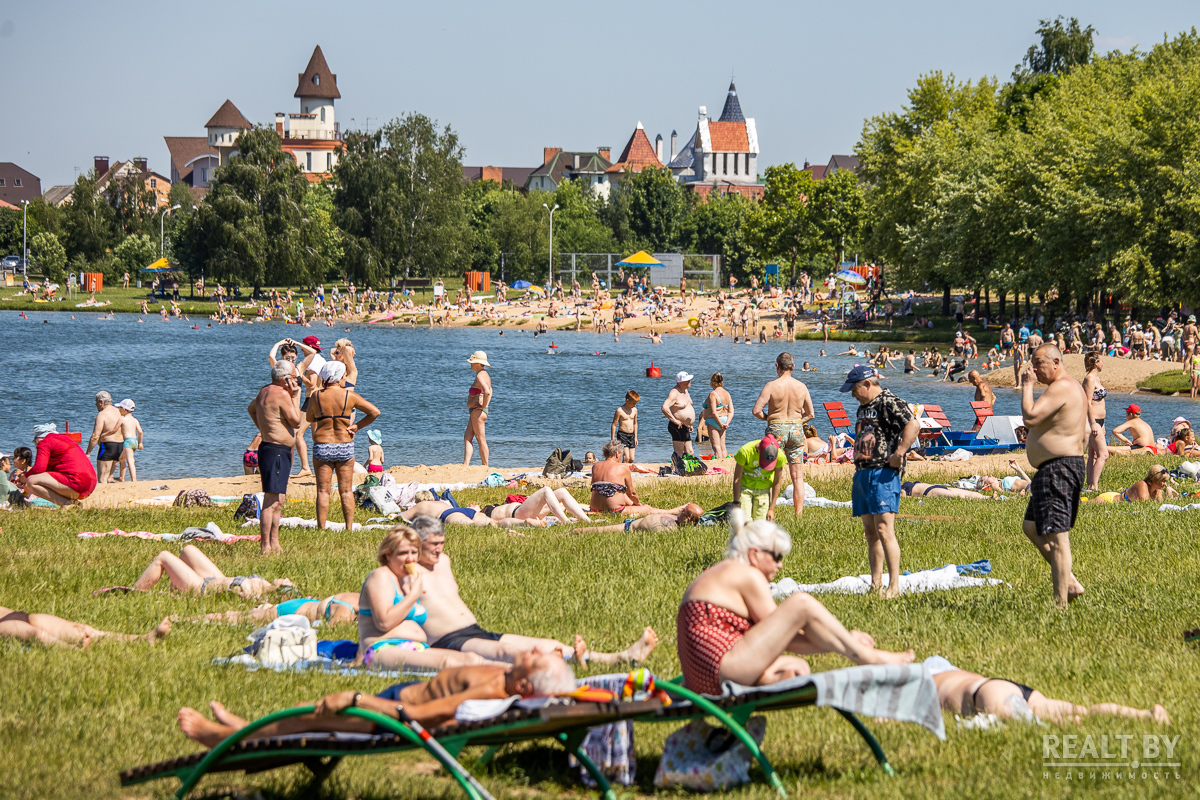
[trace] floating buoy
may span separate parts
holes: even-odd
[[[552,341],[551,345],[549,347],[552,349],[558,349],[558,346]]]
[[[200,328],[199,327],[198,325],[194,325],[193,324],[192,329],[196,330]]]
[[[699,319],[696,317],[689,318],[687,325],[694,330],[698,329],[700,325]]]
[[[661,369],[655,366],[653,361],[650,366],[646,370],[646,376],[650,378],[657,378],[661,377]]]

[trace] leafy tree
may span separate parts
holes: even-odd
[[[1072,17],[1064,23],[1064,18],[1060,15],[1055,21],[1041,20],[1037,33],[1041,40],[1039,44],[1031,46],[1022,62],[1015,67],[1011,83],[1004,87],[1002,105],[1015,124],[1023,130],[1034,98],[1053,84],[1058,77],[1079,66],[1090,63],[1093,57],[1095,29],[1091,26],[1082,28],[1077,18]]]
[[[857,250],[861,242],[867,211],[864,193],[855,173],[847,169],[841,169],[817,183],[811,202],[811,210],[822,241],[821,250],[833,255],[835,264],[845,261],[846,248]]]
[[[156,216],[158,212],[156,195],[146,187],[145,180],[141,174],[135,171],[127,174],[111,178],[104,187],[103,196],[112,209],[115,236],[119,238],[130,235],[151,233],[157,221]]]
[[[39,269],[46,278],[60,283],[66,280],[65,266],[67,262],[66,250],[53,233],[45,232],[39,232],[29,242],[29,248],[31,264]]]
[[[723,273],[735,275],[745,283],[750,274],[759,270],[761,263],[747,236],[746,222],[755,212],[755,203],[738,193],[732,192],[723,194],[713,194],[704,202],[697,203],[681,224],[680,241],[684,249],[694,253],[720,255]]]
[[[649,245],[648,249],[663,252],[677,248],[677,237],[680,225],[688,210],[688,203],[683,190],[669,169],[652,167],[635,174],[627,173],[613,191],[616,195],[628,195],[628,219],[629,231],[632,237]]]
[[[80,254],[89,261],[97,261],[115,245],[115,215],[111,206],[96,190],[96,176],[94,172],[77,178],[69,203],[61,207],[63,229],[65,236],[64,243],[70,255]]]
[[[593,193],[587,185],[577,180],[567,180],[559,183],[551,198],[546,201],[550,207],[559,206],[554,218],[554,244],[556,255],[561,252],[594,253],[615,252],[618,245],[611,232],[600,219],[598,211],[604,202]],[[559,270],[564,269],[566,265],[559,265]]]
[[[307,224],[303,228],[302,245],[305,250],[304,262],[308,267],[308,282],[318,282],[338,278],[343,256],[343,234],[333,221],[334,208],[332,191],[325,184],[314,184],[309,187],[302,204]]]
[[[822,246],[817,216],[809,204],[819,190],[810,172],[800,170],[792,163],[767,167],[765,174],[765,189],[762,202],[746,222],[748,239],[763,257],[778,258],[788,263],[791,279],[796,280],[797,266],[800,261],[815,254]]]
[[[159,258],[159,243],[150,236],[145,234],[127,236],[114,250],[112,255],[115,262],[115,270],[118,276],[128,271],[133,276]]]

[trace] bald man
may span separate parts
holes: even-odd
[[[989,383],[985,380],[977,370],[972,370],[968,375],[968,380],[975,388],[975,393],[974,400],[977,402],[981,401],[986,402],[989,408],[994,408],[995,400],[995,395],[993,390]]]
[[[1066,607],[1070,601],[1083,594],[1084,589],[1073,574],[1069,535],[1076,518],[1085,477],[1085,456],[1088,433],[1088,402],[1080,383],[1068,374],[1062,363],[1062,354],[1053,344],[1043,344],[1034,350],[1030,361],[1021,372],[1022,416],[1028,430],[1027,457],[1037,470],[1030,487],[1030,498],[1023,524],[1023,531],[1050,565],[1055,601],[1059,607]],[[1035,401],[1032,394],[1035,381],[1047,385],[1046,391]]]

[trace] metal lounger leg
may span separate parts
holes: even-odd
[[[719,721],[745,745],[757,761],[771,784],[782,798],[788,798],[780,778],[753,738],[749,733],[728,714],[704,697],[678,684],[667,682],[656,684],[669,694],[678,696],[690,701],[698,708]]]
[[[330,757],[328,761],[324,761],[318,758],[310,759],[303,762],[305,767],[309,770],[312,775],[312,779],[307,788],[307,792],[312,792],[319,788],[338,765],[342,759],[341,757]]]
[[[501,749],[501,745],[493,745],[486,748],[485,752],[479,757],[475,763],[476,767],[482,767],[487,765],[493,759],[497,752]]]
[[[840,709],[836,709],[855,729],[867,743],[884,773],[890,776],[894,776],[894,771],[887,758],[881,746],[873,735],[861,720],[853,713]]]
[[[596,782],[601,793],[602,800],[617,800],[617,797],[605,775],[576,742],[571,741],[570,737],[564,733],[557,737],[564,745],[583,765]]]

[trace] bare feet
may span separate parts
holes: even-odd
[[[587,663],[587,646],[585,641],[581,635],[576,634],[574,638],[574,644],[573,648],[576,664],[581,666]]]
[[[1155,704],[1151,712],[1154,720],[1158,723],[1164,725],[1169,725],[1170,721],[1167,713],[1164,707],[1160,704]]]
[[[1072,602],[1085,593],[1085,589],[1073,574],[1070,576],[1070,583],[1067,594],[1068,603]]]
[[[851,630],[850,635],[852,636],[863,645],[872,649],[876,647],[876,643],[872,636],[860,630]]]
[[[187,737],[211,748],[215,746],[235,731],[231,728],[209,720],[192,708],[184,707],[178,713],[177,718],[180,729]]]
[[[882,595],[883,599],[894,599],[900,596],[901,590],[899,585],[899,581],[897,581],[896,585],[889,585]]]
[[[644,630],[642,637],[623,652],[621,655],[627,656],[628,660],[635,662],[640,662],[645,660],[658,644],[658,637],[651,627],[647,626]]]
[[[860,663],[865,664],[898,665],[905,665],[913,662],[915,657],[915,652],[911,649],[901,652],[896,652],[873,649],[864,653]]]
[[[217,701],[211,701],[209,705],[217,722],[235,729],[239,730],[247,725],[248,721],[233,714],[226,709],[223,704]]]
[[[157,627],[146,635],[147,640],[152,647],[158,639],[164,638],[170,634],[172,626],[170,617],[166,617],[161,621]]]

